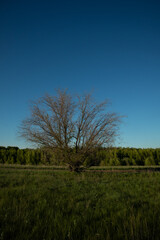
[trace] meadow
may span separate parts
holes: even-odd
[[[23,168],[13,165],[11,167],[1,166],[0,171],[0,240],[16,239],[17,240],[74,240],[95,240],[99,239],[103,240],[116,240],[120,239],[127,240],[139,240],[144,239],[148,240],[159,239],[160,233],[160,172],[143,171],[137,172],[98,172],[90,171],[79,174],[63,170],[41,167]]]

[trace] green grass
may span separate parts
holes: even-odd
[[[0,164],[0,168],[3,169],[5,168],[10,169],[17,169],[23,170],[21,169],[28,170],[62,170],[68,170],[67,166],[48,165],[29,165],[11,164]],[[152,166],[92,166],[88,168],[84,169],[88,171],[101,170],[107,170],[111,171],[118,170],[145,170],[145,171],[149,170],[156,171],[160,171],[160,166],[155,166],[156,165]]]
[[[21,169],[28,170],[66,170],[67,168],[66,166],[62,166],[48,165],[29,165],[13,164],[0,164],[0,168],[2,169],[6,168],[11,169],[15,169],[19,170],[17,169],[23,170]]]
[[[116,240],[120,239],[127,240],[139,240],[143,239],[150,240],[155,239],[159,240],[160,232],[160,172],[132,172],[128,173],[120,172],[84,172],[80,174],[72,173],[64,170],[58,171],[37,168],[35,171],[23,169],[9,168],[0,168],[0,240],[11,239],[22,240],[45,240],[56,239],[65,240],[98,240],[96,239]]]
[[[88,169],[91,170],[143,170],[141,171],[145,170],[160,171],[160,166],[155,166],[157,165],[151,166],[153,165],[149,166],[140,166],[134,165],[136,166],[93,166]]]

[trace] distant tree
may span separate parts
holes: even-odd
[[[30,154],[30,158],[31,164],[34,164],[32,165],[36,164],[36,163],[35,159],[36,161],[35,156],[35,150],[31,150]]]
[[[24,156],[23,151],[22,149],[18,149],[17,152],[17,157],[16,162],[19,164],[25,164],[25,160]]]
[[[150,165],[155,165],[155,161],[154,161],[153,157],[150,156],[146,158],[145,161],[145,165],[152,166]]]
[[[18,148],[16,147],[7,147],[7,154],[8,158],[7,162],[10,164],[12,164],[16,163],[17,152]]]
[[[108,101],[105,101],[99,104],[94,102],[90,94],[74,97],[72,96],[65,91],[58,90],[56,96],[47,95],[32,103],[30,117],[23,121],[20,127],[20,136],[25,138],[28,141],[35,143],[39,146],[54,151],[55,155],[58,154],[60,160],[67,164],[72,171],[79,171],[81,167],[88,155],[93,152],[95,148],[106,147],[112,144],[117,134],[121,117],[115,113],[105,112]]]
[[[30,158],[31,153],[30,155],[30,150],[29,149],[25,149],[24,152],[24,156],[25,162],[27,165],[31,164],[31,158],[30,160],[31,156]]]
[[[2,147],[0,151],[0,163],[6,163],[7,161],[7,157],[6,148],[4,148]]]
[[[160,165],[160,149],[155,149],[154,152],[154,158],[157,165]]]

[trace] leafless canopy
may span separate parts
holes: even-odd
[[[107,101],[98,104],[92,100],[92,98],[90,94],[74,97],[65,91],[58,90],[56,96],[46,95],[31,105],[31,116],[22,122],[20,129],[20,135],[28,141],[35,143],[40,146],[48,149],[52,149],[55,153],[59,154],[60,159],[69,165],[71,168],[78,167],[84,162],[87,155],[89,153],[98,147],[106,147],[112,143],[117,133],[119,122],[121,117],[114,113],[106,112]]]

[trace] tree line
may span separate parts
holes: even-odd
[[[0,163],[5,164],[3,163],[12,164],[30,165],[34,165],[43,164],[45,165],[50,164],[57,164],[53,154],[50,153],[40,149],[20,149],[17,147],[0,147]]]
[[[95,148],[93,152],[89,153],[83,164],[85,166],[130,166],[134,165],[141,166],[160,165],[160,148],[154,149],[149,149],[151,148],[146,149],[128,148],[113,147],[111,148]],[[41,164],[48,165],[60,165],[65,164],[61,160],[61,156],[54,153],[50,151],[47,151],[43,149],[20,149],[17,147],[4,147],[0,146],[0,164],[10,164],[33,165],[37,165]]]

